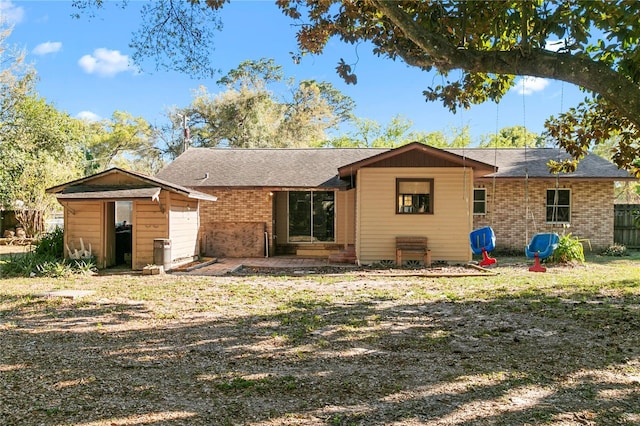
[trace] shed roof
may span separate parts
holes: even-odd
[[[201,200],[216,201],[217,197],[207,194],[155,177],[148,176],[138,172],[128,171],[115,167],[105,171],[46,189],[46,192],[54,194],[60,199],[100,199],[157,198],[161,189],[180,194],[192,198]],[[96,181],[100,178],[114,174],[120,174],[131,178],[136,184],[106,186],[102,185],[91,185],[92,181]]]
[[[57,198],[66,200],[73,199],[110,199],[114,200],[121,199],[133,199],[140,198],[158,200],[161,189],[160,187],[131,188],[125,189],[119,189],[90,186],[75,186],[68,189],[64,192],[57,194]]]

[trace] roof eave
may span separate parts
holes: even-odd
[[[433,147],[417,142],[412,143],[378,154],[356,162],[342,166],[338,170],[339,178],[345,178],[352,175],[361,168],[368,166],[392,157],[414,150],[419,150],[435,157],[448,160],[458,164],[462,167],[469,167],[474,169],[474,175],[480,176],[489,173],[494,173],[497,168],[489,164],[478,161],[441,149]]]

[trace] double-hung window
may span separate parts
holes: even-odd
[[[473,215],[485,215],[487,211],[486,204],[487,199],[486,198],[486,188],[474,188],[473,199]]]
[[[396,197],[397,201],[396,210],[396,214],[433,214],[433,179],[417,178],[398,178],[396,181]]]
[[[546,196],[546,223],[565,224],[570,223],[571,212],[570,197],[571,193],[570,189],[548,189]]]

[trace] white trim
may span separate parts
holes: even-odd
[[[473,189],[472,210],[473,216],[486,216],[487,214],[487,189],[483,187],[474,187]],[[480,190],[484,191],[484,198],[483,202],[484,206],[484,212],[480,213],[476,213],[475,210],[476,201],[475,196],[475,192],[476,190]]]
[[[570,224],[572,215],[572,193],[571,188],[558,188],[552,187],[554,188],[547,188],[545,191],[545,223],[551,225],[557,225]],[[547,204],[548,196],[549,191],[569,191],[569,205],[551,205]],[[569,211],[568,220],[566,221],[547,221],[547,210],[549,207],[554,208],[560,208],[560,207],[564,208],[568,207]]]

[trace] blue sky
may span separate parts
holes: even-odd
[[[531,131],[541,133],[546,118],[576,104],[584,95],[574,86],[556,81],[537,79],[519,80],[519,86],[508,93],[498,107],[492,102],[452,115],[440,103],[426,103],[421,93],[424,89],[439,82],[442,77],[411,68],[400,62],[374,56],[366,46],[353,47],[331,39],[322,56],[306,56],[298,66],[292,62],[289,52],[296,51],[295,30],[290,19],[284,16],[271,1],[233,1],[220,12],[225,28],[215,36],[215,50],[211,53],[212,63],[225,74],[244,60],[271,58],[284,67],[284,74],[297,80],[310,79],[328,81],[356,101],[355,115],[387,124],[397,114],[413,122],[412,131],[450,131],[468,124],[475,143],[480,135],[494,133],[497,128],[524,124]],[[190,103],[195,89],[202,85],[208,88],[209,94],[223,90],[214,84],[217,78],[201,80],[173,72],[146,70],[141,71],[130,65],[129,60],[132,53],[128,46],[132,33],[138,29],[140,1],[123,10],[111,4],[95,18],[74,19],[70,15],[75,12],[68,1],[14,1],[0,0],[0,16],[14,27],[7,44],[23,49],[39,74],[38,93],[51,104],[75,117],[109,118],[115,110],[126,111],[158,125],[166,123],[166,111],[173,106],[184,107]],[[354,65],[358,78],[358,85],[346,85],[334,71],[340,58]]]

